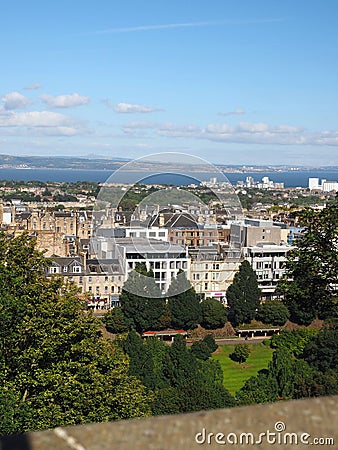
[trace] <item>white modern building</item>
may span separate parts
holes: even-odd
[[[177,276],[181,269],[186,273],[187,280],[190,278],[190,261],[186,247],[179,245],[170,243],[155,239],[135,238],[122,238],[108,239],[104,237],[96,237],[91,240],[92,251],[95,253],[98,260],[113,259],[119,260],[124,274],[124,278],[127,279],[130,272],[135,268],[137,263],[145,263],[147,270],[153,270],[155,280],[164,294],[167,291],[173,278]]]
[[[275,293],[278,281],[282,278],[285,273],[285,266],[287,259],[287,254],[293,247],[289,245],[259,244],[253,246],[243,247],[243,255],[246,260],[248,260],[256,274],[259,287],[262,293],[262,300],[269,300],[277,297]]]
[[[338,182],[336,181],[329,181],[325,179],[321,179],[321,183],[319,182],[319,178],[309,178],[308,186],[310,190],[321,190],[325,192],[338,191]]]

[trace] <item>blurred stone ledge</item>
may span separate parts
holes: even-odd
[[[275,447],[282,449],[309,448],[313,438],[334,438],[334,444],[317,445],[322,448],[338,448],[338,438],[337,434],[338,396],[276,402],[272,404],[260,405],[168,416],[153,417],[144,419],[125,420],[116,422],[93,424],[66,427],[14,436],[1,438],[0,450],[160,450],[183,450],[227,448],[248,448],[271,449]],[[234,433],[239,437],[241,433],[253,433],[256,439],[260,433],[269,432],[276,432],[275,427],[276,422],[282,422],[285,426],[285,431],[279,434],[290,433],[297,433],[298,438],[304,432],[312,436],[308,438],[309,445],[298,442],[275,444],[266,442],[264,438],[262,444],[221,444],[215,442],[216,433],[223,433],[226,437],[230,433]],[[199,432],[198,438],[201,443],[205,435],[205,442],[198,444],[194,438]],[[210,438],[211,443],[206,442],[208,433],[214,433]],[[225,438],[219,437],[220,441]]]

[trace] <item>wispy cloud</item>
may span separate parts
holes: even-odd
[[[286,19],[276,18],[268,18],[266,19],[234,19],[215,21],[186,22],[182,23],[161,24],[136,26],[124,27],[112,28],[104,30],[100,30],[93,33],[96,34],[124,33],[127,33],[133,32],[148,31],[170,29],[184,28],[201,27],[213,26],[222,25],[245,25],[254,24],[271,23],[282,22]]]
[[[209,124],[205,127],[201,127],[193,125],[179,125],[171,123],[139,122],[129,122],[123,126],[122,131],[130,136],[149,137],[160,136],[170,138],[190,138],[200,140],[205,140],[224,143],[238,143],[288,145],[317,145],[338,146],[338,130],[333,130],[309,131],[300,126],[280,125],[271,125],[261,122],[241,122],[236,125],[230,125],[225,123]]]
[[[26,90],[36,90],[41,88],[41,85],[39,83],[35,83],[35,84],[25,86],[23,89]]]
[[[243,115],[246,114],[246,111],[241,109],[235,109],[235,110],[227,112],[219,112],[218,115],[223,116],[239,115]]]
[[[114,110],[115,112],[124,114],[127,113],[127,114],[134,113],[150,113],[154,112],[163,111],[163,109],[135,104],[125,103],[112,104],[109,100],[103,100],[102,102],[108,107]]]

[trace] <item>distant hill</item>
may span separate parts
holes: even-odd
[[[16,156],[0,154],[0,168],[37,168],[60,169],[81,169],[88,170],[86,169],[96,170],[94,169],[103,170],[115,170],[128,161],[121,158],[111,159],[103,159],[72,157],[57,157],[53,156],[49,157],[37,156]]]
[[[89,155],[88,157],[46,156],[17,156],[0,154],[0,168],[12,168],[67,169],[98,170],[115,170],[131,160],[126,158],[111,158],[95,157],[95,155]],[[215,167],[225,172],[245,173],[260,172],[303,171],[319,170],[320,171],[328,170],[333,171],[338,171],[338,166],[324,166],[320,167],[306,166],[299,166],[297,167],[285,165],[278,165],[274,166],[268,165],[229,165],[215,164]],[[148,166],[152,169],[156,168],[158,163],[148,161],[140,161],[142,171]],[[132,166],[132,170],[137,170],[139,162],[135,161]],[[174,166],[171,168],[176,168],[175,164],[168,162],[166,166]],[[203,167],[197,167],[197,170],[203,171]],[[163,168],[163,163],[160,163],[160,168]],[[207,170],[211,170],[209,164]]]

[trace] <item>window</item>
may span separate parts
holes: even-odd
[[[81,277],[83,276],[79,277],[79,284],[83,284],[83,277]]]
[[[88,289],[89,292],[92,292],[92,286],[89,286]]]
[[[49,269],[49,273],[59,273],[59,267],[50,267]]]
[[[108,286],[106,286],[104,287],[105,293],[108,293]]]
[[[207,281],[208,277],[208,273],[205,273],[205,277],[204,277]]]
[[[205,290],[208,290],[208,283],[205,283],[204,286]]]
[[[156,233],[154,232],[149,232],[149,237],[156,237]]]
[[[64,273],[68,272],[68,267],[66,266],[63,267],[63,272],[66,272]]]
[[[108,282],[108,276],[105,276],[105,282]]]
[[[88,278],[88,282],[91,283],[92,282],[92,278],[90,275]]]
[[[160,269],[160,267],[161,263],[159,262],[155,262],[155,269]]]
[[[112,284],[111,288],[111,292],[114,293],[115,289],[115,288]]]
[[[213,270],[219,270],[220,266],[219,263],[214,263],[213,266]]]
[[[73,266],[73,273],[80,273],[81,271],[81,267],[79,266]]]
[[[161,237],[165,237],[165,232],[162,231],[158,233],[158,236]]]

